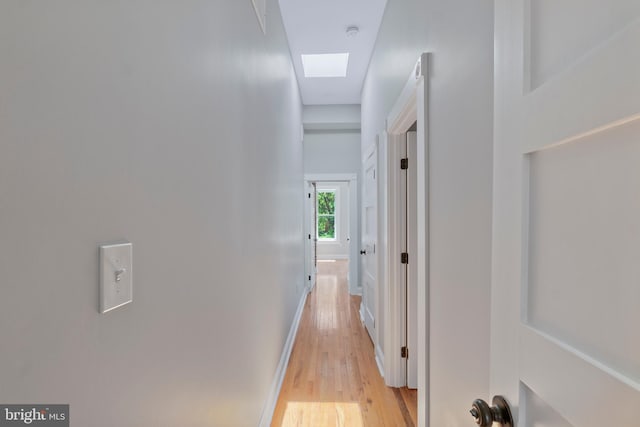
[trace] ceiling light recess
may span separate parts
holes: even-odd
[[[349,53],[334,53],[330,54],[301,54],[305,77],[309,78],[322,77],[346,77],[347,73]]]

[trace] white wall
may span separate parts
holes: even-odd
[[[336,233],[337,233],[335,241],[325,240],[318,240],[317,253],[319,259],[347,259],[349,255],[350,244],[349,215],[349,199],[350,195],[349,182],[324,182],[317,185],[317,190],[336,190]]]
[[[356,130],[360,130],[361,112],[360,105],[311,105],[303,107],[303,123],[306,130],[344,130],[349,129]]]
[[[491,243],[493,26],[493,2],[462,0],[449,1],[433,0],[417,0],[397,1],[389,0],[363,91],[362,102],[362,151],[374,142],[376,135],[384,129],[385,118],[405,83],[420,53],[432,52],[429,85],[430,223],[430,327],[430,425],[443,427],[465,425],[471,422],[468,407],[476,397],[489,398],[489,354]]]
[[[359,173],[360,169],[360,140],[361,142],[360,132],[351,130],[340,131],[339,129],[334,131],[306,131],[304,137],[304,172],[308,174],[314,174],[323,173],[327,174],[350,173]]]
[[[0,4],[0,338],[0,403],[70,403],[73,426],[257,426],[303,287],[301,103],[276,0],[268,2],[267,36],[261,32],[250,1],[108,1],[60,0],[53,2],[6,0]],[[116,239],[130,239],[134,249],[134,303],[104,316],[98,313],[98,243]]]
[[[361,207],[360,203],[361,197],[361,156],[360,152],[361,136],[359,130],[347,129],[339,130],[310,130],[304,132],[304,174],[358,174],[358,190],[350,192],[352,197],[357,197],[357,204],[358,226],[356,231],[351,231],[351,244],[356,245],[356,249],[360,247],[361,237],[360,213]],[[361,263],[359,259],[353,264],[356,270],[355,279],[355,286],[350,286],[352,294],[361,292]],[[303,110],[307,111],[309,107],[305,106]],[[339,117],[339,114],[333,116]]]

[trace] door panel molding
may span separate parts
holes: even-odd
[[[521,380],[543,400],[550,403],[555,410],[575,426],[631,426],[637,424],[637,409],[640,402],[638,396],[640,385],[606,366],[560,341],[531,327],[522,325],[520,329],[521,344],[519,354]],[[616,396],[617,401],[616,410],[604,410],[602,403],[607,396]],[[581,385],[580,390],[576,390],[575,379],[580,377]],[[602,410],[592,410],[600,407]]]
[[[362,293],[361,312],[363,317],[363,321],[376,349],[381,345],[379,333],[379,325],[380,321],[378,312],[379,302],[378,288],[379,272],[378,254],[377,247],[379,236],[378,228],[379,224],[378,211],[379,202],[378,191],[378,140],[367,153],[362,165],[363,184],[362,191],[362,211],[361,256],[363,284]]]
[[[635,55],[640,38],[640,18],[612,19],[619,27],[605,31],[578,19],[553,28],[544,27],[543,21],[531,21],[529,0],[495,0],[495,95],[493,241],[491,348],[491,394],[504,395],[519,412],[520,425],[552,412],[574,426],[637,425],[636,407],[640,407],[640,372],[637,324],[637,270],[638,196],[636,171],[640,150],[640,55]],[[575,45],[572,63],[563,67],[533,89],[530,84],[530,37],[533,31],[539,35],[549,30],[589,40],[587,47]],[[543,7],[584,8],[593,2],[567,0],[561,4],[547,1]],[[630,6],[629,0],[611,0],[606,7],[617,10]],[[543,57],[552,58],[555,47],[548,43],[549,52],[542,52]],[[577,16],[596,15],[595,9],[581,12]]]
[[[640,20],[637,20],[605,43],[600,45],[566,71],[532,92],[528,93],[523,97],[524,137],[524,153],[532,152],[558,144],[566,143],[593,133],[640,118],[640,99],[629,95],[630,88],[640,88],[640,62],[633,53],[637,51],[640,38]],[[575,100],[588,97],[589,101],[576,104]]]

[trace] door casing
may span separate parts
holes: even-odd
[[[313,182],[317,183],[328,182],[349,182],[349,231],[350,235],[349,256],[349,274],[348,278],[349,284],[349,293],[353,295],[360,295],[362,291],[360,281],[358,249],[358,244],[355,243],[358,229],[358,179],[357,174],[304,174],[305,188],[308,188]],[[311,207],[306,204],[306,210],[305,217],[310,219],[314,213],[310,211]],[[309,227],[305,229],[305,240],[311,231]],[[313,290],[314,282],[309,285],[309,291]],[[312,234],[313,239],[316,234]],[[306,273],[308,278],[309,273]]]
[[[417,343],[418,383],[418,426],[428,426],[429,343],[428,339],[429,323],[428,309],[429,299],[428,259],[429,255],[429,184],[428,177],[429,153],[427,120],[428,108],[428,68],[429,54],[423,53],[410,74],[404,88],[387,117],[385,131],[380,135],[381,163],[385,169],[379,173],[382,180],[380,202],[381,222],[379,242],[381,251],[381,264],[378,276],[383,299],[382,309],[385,321],[383,326],[384,342],[384,377],[387,385],[397,387],[406,385],[406,363],[399,353],[405,338],[406,310],[404,288],[393,285],[402,283],[404,272],[400,257],[403,230],[398,220],[401,200],[396,196],[400,174],[401,145],[406,139],[406,133],[415,123],[417,132],[416,163],[416,231],[416,254],[410,254],[409,263],[414,262],[418,287],[417,298]]]

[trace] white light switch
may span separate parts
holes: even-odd
[[[100,246],[100,312],[105,313],[132,302],[132,244],[128,242],[109,244]]]

